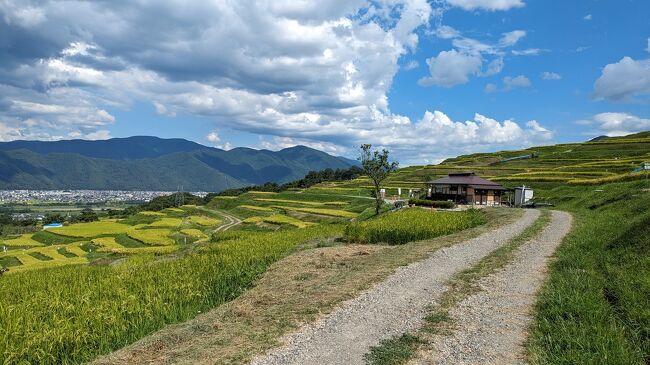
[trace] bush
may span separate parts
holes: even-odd
[[[438,201],[419,199],[410,199],[409,202],[410,205],[424,206],[429,207],[439,208],[450,209],[455,207],[455,203],[450,201]]]
[[[433,238],[453,233],[485,223],[485,218],[482,212],[474,209],[462,212],[433,212],[421,209],[415,209],[411,208],[385,214],[366,221],[353,223],[347,226],[344,233],[345,238],[350,242],[367,243],[377,243],[384,242],[392,245],[403,244],[408,242]]]

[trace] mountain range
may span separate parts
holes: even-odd
[[[0,189],[81,189],[104,190],[175,190],[181,187],[187,191],[219,191],[230,188],[273,182],[282,183],[299,179],[312,170],[347,168],[358,163],[353,160],[335,156],[304,146],[299,146],[273,151],[239,147],[228,151],[203,145],[183,139],[166,139],[143,136],[103,140],[21,141],[0,142]]]

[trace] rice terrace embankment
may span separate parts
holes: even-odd
[[[650,244],[650,186],[644,172],[633,171],[650,159],[650,132],[630,136],[504,152],[460,156],[437,165],[405,167],[391,174],[385,183],[388,197],[398,192],[425,188],[424,182],[457,171],[471,171],[511,188],[524,184],[535,189],[535,201],[553,203],[553,210],[498,207],[463,211],[446,211],[415,207],[393,211],[387,205],[376,218],[366,177],[274,192],[250,191],[235,195],[212,196],[202,203],[139,211],[124,216],[1,238],[0,264],[10,270],[0,277],[0,354],[4,363],[74,364],[90,362],[98,364],[422,364],[427,363],[644,364],[650,360]],[[508,159],[527,154],[531,159]]]

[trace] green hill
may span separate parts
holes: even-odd
[[[508,187],[524,184],[544,189],[553,187],[559,184],[576,185],[592,185],[611,182],[637,180],[645,178],[645,173],[635,171],[645,162],[650,162],[650,131],[622,137],[606,137],[590,142],[541,146],[519,150],[471,154],[448,159],[436,165],[412,166],[400,169],[389,177],[385,184],[391,193],[396,188],[424,188],[423,182],[446,175],[451,172],[460,171],[474,171],[482,177],[499,182]],[[362,178],[337,186],[346,188],[369,187],[369,182]]]

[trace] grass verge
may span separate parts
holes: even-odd
[[[541,290],[536,309],[536,321],[532,327],[528,346],[529,358],[533,364],[650,364],[650,210],[650,192],[644,183],[620,183],[600,186],[596,189],[561,187],[548,193],[549,197],[566,197],[562,207],[572,211],[575,218],[574,229],[565,239],[556,253],[557,260],[552,264],[549,279]]]

